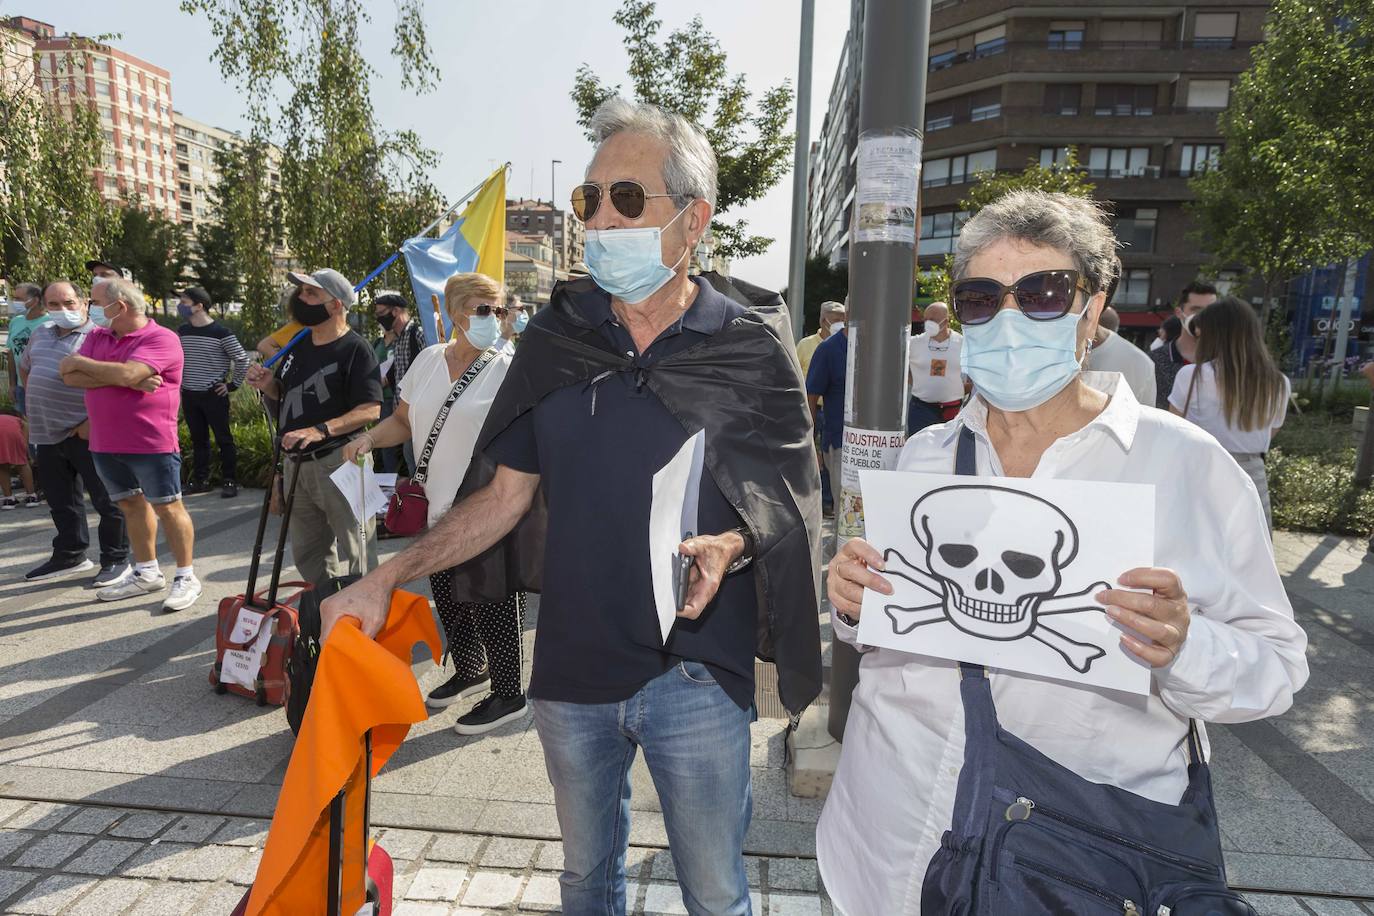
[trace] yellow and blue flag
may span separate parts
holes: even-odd
[[[412,285],[427,343],[436,343],[437,328],[429,313],[432,296],[437,294],[442,306],[444,283],[455,273],[476,271],[504,284],[504,266],[506,211],[506,170],[503,166],[490,176],[450,228],[437,238],[419,237],[409,239],[400,246],[409,270]],[[446,338],[453,331],[446,309],[441,309]]]

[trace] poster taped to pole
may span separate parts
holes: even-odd
[[[844,433],[841,466],[841,491],[838,495],[838,508],[834,518],[840,542],[849,538],[863,536],[865,532],[863,502],[860,490],[860,472],[875,470],[889,470],[895,468],[906,439],[904,430],[865,430],[846,426]]]
[[[855,243],[888,242],[915,245],[922,143],[920,135],[901,133],[860,136],[858,147],[854,226]]]

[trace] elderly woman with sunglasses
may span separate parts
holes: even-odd
[[[1095,202],[1060,194],[1016,191],[979,212],[962,229],[954,261],[953,307],[965,333],[964,366],[978,393],[951,423],[926,429],[906,443],[899,470],[951,474],[958,440],[966,429],[973,434],[978,475],[1112,481],[1156,486],[1155,567],[1121,570],[1116,587],[1096,596],[1121,630],[1121,647],[1153,670],[1153,691],[1145,698],[993,669],[989,678],[1001,726],[1077,776],[1176,806],[1188,784],[1185,746],[1190,722],[1245,722],[1284,712],[1307,677],[1304,633],[1295,623],[1267,539],[1267,525],[1253,484],[1215,440],[1168,413],[1139,404],[1120,374],[1081,371],[1115,267],[1115,242],[1107,217]],[[839,911],[851,914],[919,913],[926,870],[951,822],[965,742],[958,664],[883,648],[859,647],[863,654],[838,770],[818,828],[818,855],[823,879]],[[829,565],[828,590],[837,636],[854,644],[864,589],[891,594],[880,552],[859,538],[845,544]]]

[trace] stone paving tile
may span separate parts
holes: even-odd
[[[43,879],[27,892],[7,905],[5,912],[17,914],[36,914],[36,916],[54,916],[84,892],[94,886],[94,879],[65,875],[53,875]]]
[[[508,906],[514,902],[520,894],[523,877],[508,874],[491,872],[474,872],[461,901],[465,906],[475,907],[499,908]]]
[[[481,844],[486,838],[468,834],[444,834],[437,837],[427,853],[427,859],[433,861],[467,863],[472,862]]]
[[[0,832],[0,860],[3,860],[40,835],[39,833],[25,830],[12,830],[4,827]]]
[[[561,904],[559,879],[546,875],[534,875],[529,880],[519,901],[521,910],[530,910],[547,911],[557,910]]]
[[[426,831],[422,831],[392,828],[388,828],[381,836],[379,841],[393,858],[410,860],[420,858],[426,847],[433,840],[435,835]]]
[[[434,866],[422,866],[404,895],[408,899],[441,901],[452,903],[456,901],[468,876],[468,869]]]
[[[762,916],[822,916],[821,900],[815,896],[785,895],[774,893],[769,896],[767,912]]]
[[[230,820],[210,838],[210,842],[218,844],[253,847],[261,846],[265,841],[270,822],[262,820],[234,818]]]
[[[179,856],[189,856],[197,848],[187,844],[168,844],[148,845],[121,866],[119,870],[121,874],[133,877],[156,878],[167,878]]]
[[[411,901],[400,901],[393,911],[393,916],[450,916],[451,910],[447,904]]]
[[[15,860],[13,864],[19,867],[30,868],[54,869],[77,852],[90,841],[90,837],[83,835],[50,834],[29,844]]]
[[[8,869],[0,869],[0,904],[32,882],[35,876],[31,873]]]
[[[80,810],[77,806],[39,801],[12,817],[4,825],[9,828],[25,828],[37,830],[49,830],[57,828],[62,822]]]
[[[198,913],[196,906],[198,899],[206,893],[206,885],[202,883],[182,882],[161,882],[153,885],[126,916],[191,916]]]
[[[147,839],[155,836],[175,819],[173,815],[156,812],[141,812],[128,817],[110,830],[110,835],[117,837],[140,839]]]
[[[223,916],[232,912],[245,895],[246,888],[224,883],[213,886],[206,896],[200,899],[197,904],[197,912],[202,913],[206,916]]]
[[[193,843],[200,843],[205,841],[218,829],[225,823],[225,818],[216,816],[188,815],[181,818],[160,838],[165,841],[171,841]]]
[[[1337,900],[1309,899],[1304,904],[1317,916],[1368,916],[1369,911],[1351,901]]]
[[[488,843],[481,856],[480,863],[483,867],[523,869],[528,868],[534,860],[540,841],[495,837]]]
[[[243,859],[227,877],[227,881],[240,886],[250,886],[254,880],[263,855],[263,849],[252,849],[247,857]]]
[[[100,875],[108,875],[140,849],[142,844],[132,841],[105,839],[94,842],[72,861],[65,866],[63,870],[70,873]]]
[[[150,885],[144,881],[128,879],[108,879],[99,881],[93,889],[65,911],[62,916],[106,916],[121,913],[138,899]]]
[[[25,801],[17,799],[0,799],[0,824],[4,824],[6,820],[25,808],[29,803]]]
[[[561,841],[546,841],[541,848],[535,867],[540,870],[562,872],[564,865],[564,858],[563,845]]]
[[[817,865],[814,861],[799,859],[771,859],[768,864],[768,879],[770,890],[787,890],[816,892],[819,888],[819,877]]]
[[[128,812],[116,808],[86,807],[72,817],[64,821],[58,829],[63,832],[90,834],[101,834]]]
[[[1289,896],[1275,895],[1247,894],[1246,899],[1261,916],[1310,916],[1310,912],[1299,904],[1297,900]]]

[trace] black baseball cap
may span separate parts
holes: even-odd
[[[212,304],[211,298],[207,292],[202,288],[197,286],[192,286],[182,290],[179,295],[186,297],[202,307],[209,308]]]
[[[130,280],[132,276],[128,269],[104,260],[97,259],[87,260],[85,265],[87,270],[92,272],[98,267],[102,266],[113,270],[120,275],[123,279]]]

